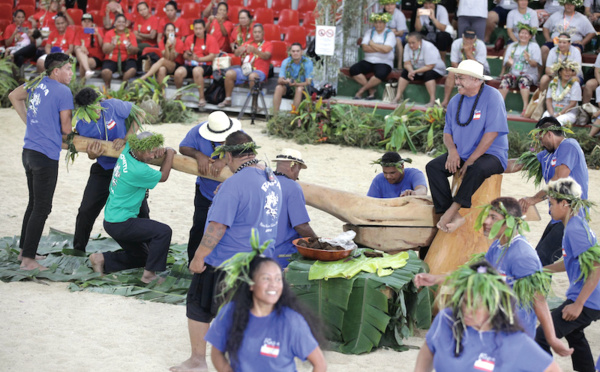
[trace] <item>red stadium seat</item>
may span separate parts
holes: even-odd
[[[311,11],[311,12],[315,10],[316,8],[316,4],[317,4],[316,0],[299,0],[298,5],[297,11],[301,14]]]
[[[253,17],[253,21],[254,23],[267,24],[272,24],[274,23],[274,19],[273,12],[271,9],[267,8],[259,8],[254,11]]]
[[[79,9],[71,8],[66,10],[68,11],[67,12],[74,22],[75,25],[81,25],[81,20],[83,15],[83,11]]]
[[[15,10],[20,8],[23,6],[34,6],[35,9],[36,5],[36,1],[34,0],[21,0],[17,1],[16,5],[14,8]],[[12,4],[13,2],[9,0],[5,1],[2,2],[7,2]]]
[[[247,7],[245,8],[250,10],[253,15],[255,11],[256,10],[260,8],[268,8],[267,4],[267,0],[248,0]]]
[[[302,27],[304,27],[307,32],[308,36],[314,36],[316,31],[315,26],[316,25],[315,14],[314,12],[306,12],[302,17],[303,20]]]
[[[4,19],[7,20],[12,21],[12,4],[0,3],[0,19]]]
[[[4,41],[5,39],[10,37],[12,35],[4,35],[4,32],[7,26],[8,27],[12,22],[11,20],[1,19],[0,20],[0,45],[4,45]]]
[[[162,0],[158,0],[160,1],[155,2],[154,7],[155,11],[154,14],[158,19],[166,18],[165,7],[168,1]]]
[[[92,15],[93,20],[94,24],[98,27],[102,27],[103,23],[103,17],[102,13],[98,10],[97,10],[88,11],[88,13]]]
[[[35,6],[29,5],[22,5],[16,8],[15,9],[15,10],[20,9],[24,11],[26,16],[26,19],[35,14],[36,13],[35,8]]]
[[[270,24],[263,24],[264,32],[264,40],[271,41],[281,41],[281,31],[279,26],[278,25]]]
[[[271,61],[274,67],[281,67],[282,61],[288,57],[288,49],[286,43],[282,41],[273,41],[272,44],[272,50]]]
[[[306,37],[306,33],[305,29],[301,26],[289,26],[284,40],[289,48],[295,42],[301,43],[302,49],[305,49],[307,42]]]
[[[281,11],[279,19],[277,24],[279,25],[283,33],[287,33],[288,27],[293,26],[299,26],[299,15],[298,11],[290,9],[285,9]]]
[[[198,3],[184,3],[182,7],[181,14],[182,17],[196,19],[201,18],[201,14],[203,10],[202,4]]]
[[[291,0],[272,0],[271,9],[273,10],[275,18],[279,18],[280,12],[285,9],[290,9],[292,8],[291,4]]]
[[[239,6],[243,8],[244,6],[244,0],[228,0],[227,3],[230,9],[233,6]]]
[[[87,3],[87,12],[93,11],[95,10],[100,11],[102,7],[103,1],[104,0],[88,0]]]
[[[238,5],[231,6],[230,4],[228,11],[228,19],[236,26],[239,22],[238,16],[240,10],[245,9],[241,6],[236,6]]]

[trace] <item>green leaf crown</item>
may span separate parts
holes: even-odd
[[[373,23],[376,22],[381,22],[388,23],[392,19],[392,15],[389,13],[371,13],[370,18],[369,16],[369,21]]]
[[[476,219],[474,228],[477,230],[481,229],[485,220],[488,216],[491,210],[495,211],[504,217],[504,219],[495,222],[490,231],[488,238],[491,239],[495,239],[502,227],[502,226],[506,224],[506,228],[504,234],[508,239],[508,246],[517,233],[522,234],[530,229],[529,228],[528,224],[523,217],[516,217],[510,214],[505,207],[502,202],[500,202],[498,207],[489,204],[478,207],[483,209],[482,210]]]
[[[211,158],[218,155],[220,159],[221,158],[225,157],[225,153],[229,152],[235,154],[242,154],[247,152],[251,152],[256,155],[258,151],[255,151],[261,147],[257,146],[255,142],[251,141],[249,142],[233,145],[223,145],[217,148],[211,155]]]
[[[132,151],[136,151],[143,152],[152,150],[158,148],[162,147],[164,143],[164,137],[162,134],[154,133],[150,136],[142,139],[140,139],[134,134],[127,135],[127,141]]]

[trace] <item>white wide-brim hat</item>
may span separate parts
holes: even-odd
[[[308,167],[307,166],[303,160],[300,151],[288,148],[286,148],[281,151],[281,153],[277,155],[275,159],[273,160],[274,162],[283,161],[295,162],[301,165],[301,169],[305,169]]]
[[[207,123],[199,128],[199,134],[204,138],[210,141],[217,142],[224,142],[228,135],[241,129],[241,123],[239,120],[230,118],[222,111],[213,111],[208,117]]]
[[[453,73],[471,76],[480,79],[487,80],[485,81],[493,80],[493,78],[489,76],[483,74],[484,72],[484,68],[483,64],[482,64],[477,61],[468,59],[461,62],[456,68],[452,67],[447,68],[446,70]]]

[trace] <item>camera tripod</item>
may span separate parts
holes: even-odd
[[[253,126],[256,117],[260,110],[264,110],[267,122],[269,119],[269,114],[261,88],[262,84],[260,83],[259,78],[256,78],[253,86],[248,94],[243,106],[238,116],[238,120],[241,120],[249,104],[251,103],[251,123]],[[259,109],[259,97],[261,102],[262,108]]]

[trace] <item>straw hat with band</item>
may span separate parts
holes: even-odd
[[[460,63],[456,68],[452,67],[447,68],[446,70],[453,73],[458,74],[471,76],[480,79],[488,81],[494,79],[491,77],[483,74],[484,72],[484,66],[477,61],[468,59],[460,62]]]
[[[284,149],[283,149],[281,153],[277,155],[275,159],[273,160],[274,162],[285,161],[294,162],[300,164],[302,170],[307,168],[307,166],[303,160],[300,151],[292,149],[286,148]]]
[[[230,118],[222,111],[215,111],[209,115],[207,123],[199,128],[199,134],[206,139],[213,142],[224,142],[228,135],[241,129],[241,123],[239,120]]]

